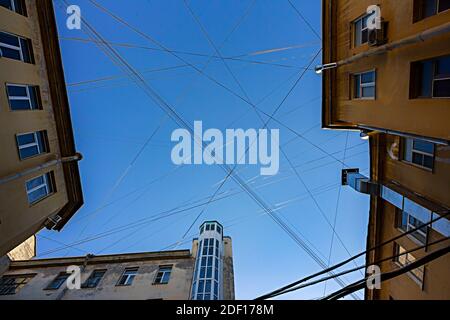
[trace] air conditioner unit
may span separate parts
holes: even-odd
[[[383,21],[381,21],[381,28],[379,29],[373,29],[368,31],[368,45],[372,47],[377,46],[384,45],[387,41],[387,22]]]
[[[55,215],[51,217],[48,217],[45,223],[44,222],[45,227],[49,230],[52,230],[62,219],[63,218],[58,215]]]

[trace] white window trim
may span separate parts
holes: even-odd
[[[435,152],[431,154],[431,153],[424,152],[419,150],[417,150],[414,148],[414,140],[418,140],[417,139],[411,138],[405,138],[405,140],[407,139],[411,139],[413,142],[412,141],[411,155],[411,159],[413,159],[413,154],[415,153],[420,154],[426,156],[432,157],[433,159],[433,168],[430,168],[416,163],[411,160],[412,161],[408,161],[406,158],[405,160],[405,148],[403,151],[402,157],[402,161],[403,161],[409,164],[425,170],[431,171],[431,173],[434,169],[435,153]],[[404,148],[404,146],[401,147]]]
[[[21,40],[22,40],[26,41],[27,39],[14,34],[9,33],[4,31],[0,31],[1,32],[17,38],[18,39],[19,47],[0,42],[0,51],[2,46],[9,49],[18,50],[19,52],[20,57],[20,61],[24,62],[23,51]]]
[[[49,186],[49,182],[50,184],[48,177],[49,173],[47,173],[40,176],[38,176],[26,181],[26,185],[25,183],[27,193],[27,197],[29,197],[30,194],[40,189],[45,188],[46,192],[46,195],[39,199],[29,203],[32,204],[33,204],[43,199],[51,194]],[[43,183],[40,185],[33,188],[29,190],[27,187],[28,182],[30,182],[33,180],[40,178],[41,176],[43,179]]]
[[[407,272],[408,277],[418,284],[422,291],[424,287],[425,277],[425,266],[422,266],[415,269],[423,268],[422,269],[422,279],[420,279],[411,271]],[[412,254],[408,253],[409,254],[405,254],[401,255],[406,257],[404,258],[410,263],[403,264],[398,261],[398,259],[402,256],[397,257],[394,263],[400,268],[404,267],[417,260]],[[407,251],[406,249],[397,243],[398,244],[396,244],[399,249],[398,255],[399,253],[400,255],[400,249],[404,249],[402,250]],[[408,256],[411,256],[416,260],[412,261],[407,260]]]
[[[410,216],[419,221],[424,224],[424,222],[407,212],[408,211],[401,210],[400,213],[402,216],[400,217],[402,222],[404,212],[407,216],[406,231],[400,228],[402,225],[398,227],[399,230],[404,233],[408,232],[411,230],[417,228],[409,223],[409,218]],[[408,238],[415,242],[419,245],[425,245],[427,242],[428,234],[420,229],[418,229],[414,232],[417,232],[421,234],[425,239],[424,243],[413,235],[415,234],[413,233],[408,234]]]
[[[133,281],[136,276],[138,272],[139,271],[134,269],[130,269],[128,270],[124,270],[121,277],[119,279],[118,286],[128,286],[132,285],[132,282],[129,282],[132,277],[133,277]],[[124,280],[123,284],[120,284],[121,280],[125,277],[125,282]]]
[[[363,19],[371,15],[369,14],[364,14],[364,15],[354,20],[353,23],[354,34],[353,37],[354,47],[358,47],[368,43],[368,41],[366,42],[357,43],[356,41],[358,29],[357,31],[356,26],[359,21],[361,21],[361,29],[360,32],[359,30],[361,42],[362,41],[362,37],[363,31],[367,30],[367,31],[369,30],[367,24],[365,28],[362,28],[362,25]]]
[[[359,75],[359,97],[355,97],[355,92],[353,92],[353,100],[376,100],[377,92],[376,84],[377,80],[377,74],[376,69],[372,69],[374,70],[370,70],[362,72],[352,74],[353,80],[353,87],[354,85],[355,77]],[[367,73],[374,73],[374,82],[366,83],[363,84],[361,81],[362,77],[360,76]],[[362,88],[367,88],[369,87],[373,87],[374,89],[374,96],[372,97],[363,97],[362,92],[363,92]],[[355,90],[355,88],[352,89]]]
[[[39,144],[37,134],[42,131],[36,131],[38,132],[33,132],[18,134],[16,136],[19,152],[19,156],[20,154],[20,150],[21,150],[34,147],[36,146],[38,150],[38,153],[32,156],[25,158],[26,159],[36,156],[37,156],[43,153],[43,151],[40,145]],[[31,134],[32,134],[34,139],[34,142],[29,144],[21,145],[19,143],[19,139],[17,139],[21,136],[28,135]]]
[[[159,267],[153,282],[155,284],[167,284],[170,280],[170,279],[172,272],[172,267],[166,266],[163,266]],[[166,274],[169,274],[169,281],[165,282],[162,282]],[[158,276],[161,272],[162,273],[161,278],[162,279],[158,282],[156,282],[156,280]],[[171,269],[169,270],[163,270],[165,269]]]
[[[438,81],[446,81],[450,80],[450,77],[440,78],[435,78],[435,75],[434,75],[432,80],[432,84],[431,91],[432,91],[431,96],[432,99],[446,99],[450,98],[450,96],[445,96],[441,97],[435,96],[435,82]]]
[[[8,83],[6,84],[8,93],[8,98],[10,101],[13,100],[27,100],[29,103],[29,110],[35,110],[39,108],[33,109],[31,99],[31,94],[30,89],[35,86],[29,85],[16,84]],[[26,90],[27,96],[10,96],[9,94],[8,87],[11,87],[19,87],[26,88]],[[16,111],[18,110],[14,110],[12,111]]]

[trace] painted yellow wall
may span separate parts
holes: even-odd
[[[450,54],[450,34],[446,34],[429,41],[397,49],[381,55],[362,59],[354,63],[338,68],[336,72],[337,77],[335,82],[336,96],[333,103],[334,121],[389,129],[407,133],[450,140],[450,128],[448,124],[450,117],[450,99],[409,99],[410,71],[410,63],[416,61]],[[450,21],[450,10],[413,24],[413,0],[407,0],[394,1],[388,0],[379,0],[382,16],[389,23],[388,32],[388,41],[393,42],[414,35],[433,27],[441,25]],[[352,0],[348,1],[336,1],[337,9],[335,16],[337,20],[336,29],[336,46],[335,57],[337,61],[371,49],[366,44],[354,49],[351,44],[352,35],[351,22],[364,14],[368,6],[374,3],[370,0]],[[377,74],[376,100],[349,100],[350,82],[350,74],[358,72],[368,71],[376,68]]]
[[[46,67],[40,34],[40,29],[35,6],[37,1],[26,1],[27,5],[28,17],[22,16],[0,6],[0,31],[4,31],[31,39],[33,46],[35,64],[29,64],[6,58],[0,58],[0,144],[1,148],[0,167],[0,179],[43,164],[58,157],[60,153],[48,82]],[[0,255],[5,254],[42,228],[43,223],[47,217],[59,211],[68,202],[62,168],[58,165],[4,184],[0,185]],[[10,111],[5,87],[6,83],[38,85],[40,89],[43,110],[23,111]],[[17,148],[15,134],[32,132],[46,129],[51,153],[20,161]],[[28,204],[25,186],[25,181],[50,171],[55,173],[56,190],[55,194],[32,206]]]

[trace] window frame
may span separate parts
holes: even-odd
[[[117,286],[130,286],[133,284],[134,280],[138,273],[139,267],[127,267],[129,268],[125,268],[120,277],[116,285]],[[123,284],[122,282],[121,284],[121,280],[125,277],[127,277]],[[130,272],[134,272],[134,274],[127,274]],[[130,280],[131,277],[131,282],[129,282]]]
[[[450,99],[450,95],[448,96],[435,96],[435,81],[450,81],[450,74],[443,76],[437,75],[438,64],[439,60],[445,58],[450,59],[450,55],[444,55],[440,56],[422,60],[415,61],[411,63],[410,72],[410,99]],[[422,95],[423,86],[422,88],[424,75],[423,68],[424,64],[429,62],[433,65],[431,67],[432,71],[431,80],[429,84],[431,86],[431,90],[430,95]]]
[[[28,202],[30,206],[33,206],[40,202],[56,193],[56,190],[54,181],[53,172],[48,172],[25,181],[25,188],[27,195]],[[32,202],[30,202],[30,200],[29,195],[34,192],[40,189],[44,188],[45,186],[46,191],[46,195]],[[44,183],[36,187],[34,187],[30,190],[28,190],[27,184],[31,181],[40,178],[43,177]]]
[[[377,96],[377,71],[376,69],[372,69],[370,70],[361,72],[353,73],[350,75],[351,79],[351,100],[376,100]],[[367,74],[369,73],[373,73],[374,75],[374,81],[369,83],[362,83],[362,75]],[[372,97],[364,97],[362,93],[363,93],[363,88],[367,88],[369,87],[373,87],[374,89],[374,96]],[[359,96],[356,96],[356,80],[357,76],[359,79],[359,93],[358,91]]]
[[[45,290],[54,291],[59,290],[64,283],[64,281],[65,283],[70,275],[70,274],[66,272],[59,272],[57,276],[52,279],[44,289]],[[56,287],[55,287],[51,285],[57,281],[57,279],[58,279],[62,277],[65,277],[65,280],[62,282]]]
[[[367,27],[363,28],[363,23],[364,19],[369,17],[372,15],[370,14],[365,13],[351,22],[352,27],[353,31],[353,38],[352,36],[353,42],[353,47],[356,48],[368,44],[369,34],[369,30],[367,24],[367,20],[366,22],[366,26]],[[367,31],[367,40],[366,42],[362,42],[363,34],[364,31]],[[359,31],[360,35],[361,43],[357,43],[357,34]],[[357,23],[361,20],[361,30],[358,31],[357,27]]]
[[[409,213],[396,207],[396,213],[397,217],[396,222],[396,227],[400,232],[404,233],[416,228],[417,227],[410,223],[410,217],[418,221],[422,224],[426,224]],[[427,226],[422,226],[427,230],[423,232],[422,228],[418,229],[414,232],[408,234],[408,237],[415,242],[420,245],[426,245],[428,241],[429,227]],[[406,224],[405,229],[403,223],[403,216],[406,215]],[[423,238],[423,240],[416,236],[416,232],[420,234]]]
[[[33,64],[34,64],[34,56],[32,48],[32,44],[30,39],[14,34],[0,30],[0,33],[3,33],[13,37],[17,37],[19,46],[9,45],[11,44],[4,43],[0,41],[0,53],[2,48],[2,47],[9,48],[7,49],[15,50],[19,52],[20,59],[16,59],[7,57],[3,55],[3,53],[2,52],[0,56],[3,58],[19,61],[26,63]],[[30,61],[26,61],[24,55],[24,50],[25,50],[22,45],[22,41],[20,40],[22,40],[26,43],[27,43],[28,48],[27,48],[29,52],[28,53],[30,57]]]
[[[8,99],[10,110],[14,112],[26,111],[43,110],[40,94],[40,90],[39,86],[35,85],[21,84],[10,83],[6,83],[5,86],[6,90],[6,94]],[[11,100],[25,100],[29,102],[29,109],[13,109],[11,102]],[[9,93],[9,87],[18,87],[26,89],[27,96],[11,96]],[[36,108],[33,108],[32,101],[31,97],[34,92],[36,103]]]
[[[0,276],[0,296],[14,295],[16,294],[35,277],[36,274],[20,274],[16,275],[6,275]],[[13,285],[10,284],[2,283],[5,279],[9,279],[7,278],[14,279],[20,278],[22,279],[20,283],[17,283],[15,280]],[[12,292],[8,291],[12,288],[14,288],[14,292]]]
[[[416,167],[430,172],[434,172],[435,165],[436,151],[436,146],[437,145],[433,144],[433,154],[414,149],[414,141],[419,139],[403,137],[401,140],[401,161],[405,163]],[[433,163],[432,168],[430,168],[414,162],[413,161],[409,161],[405,158],[407,140],[412,140],[411,157],[412,160],[414,159],[414,153],[420,154],[420,155],[432,157],[433,161]],[[432,144],[431,142],[425,141],[427,142]]]
[[[397,255],[401,253],[401,251],[405,252],[408,251],[408,250],[396,242],[394,242],[393,247],[394,256],[393,261],[399,268],[404,267],[417,260],[415,256],[410,253],[404,254],[401,256],[397,257]],[[424,288],[426,268],[424,264],[423,266],[418,267],[406,273],[409,277],[411,279],[423,290]],[[417,276],[417,274],[413,271],[418,270],[419,270],[421,274],[421,278]],[[400,258],[405,259],[406,263],[404,264],[399,260],[402,259]],[[412,257],[414,259],[408,259],[408,257]]]
[[[47,131],[45,130],[42,130],[38,131],[24,133],[16,134],[16,141],[19,159],[21,161],[23,161],[49,153],[49,147]],[[21,150],[29,148],[34,148],[32,147],[36,147],[38,151],[38,153],[32,155],[27,157],[22,157],[21,152]],[[23,145],[21,145],[19,141],[19,137],[24,136],[26,135],[33,135],[34,142]],[[41,139],[38,138],[38,134],[42,134]],[[39,141],[42,141],[42,147],[39,143]]]
[[[81,288],[88,289],[92,289],[97,287],[98,286],[105,275],[107,271],[107,269],[95,269],[97,270],[93,270],[89,276],[83,283],[81,286]],[[99,279],[94,283],[96,285],[92,285],[92,280],[93,278],[94,280],[94,275],[97,273],[101,273],[101,276],[99,277],[95,277]]]
[[[6,9],[21,15],[25,17],[27,17],[27,10],[25,1],[21,0],[9,0],[11,7],[11,9],[3,6],[0,6],[0,7],[4,7]],[[21,7],[22,11],[17,8],[16,7],[16,2],[20,2]]]
[[[169,283],[171,278],[173,267],[173,265],[162,265],[158,267],[158,270],[153,281],[153,285],[165,285]],[[166,274],[169,274],[167,281],[163,281]],[[158,280],[159,277],[159,282]],[[161,277],[160,275],[161,273]]]
[[[424,7],[424,2],[427,0],[415,0],[413,5],[414,5],[413,23],[416,23],[421,21],[435,16],[439,14],[447,11],[450,10],[450,9],[439,11],[440,3],[441,0],[436,0],[436,4],[434,13],[428,16],[425,16]]]

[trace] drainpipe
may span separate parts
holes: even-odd
[[[76,153],[74,156],[64,157],[53,160],[37,166],[33,168],[24,170],[24,171],[14,174],[1,178],[0,179],[0,185],[7,183],[20,178],[40,171],[44,169],[58,165],[64,163],[77,162],[81,160],[82,160],[82,155],[80,153]]]
[[[365,52],[361,53],[349,58],[341,60],[337,63],[337,67],[352,63],[363,58],[386,53],[386,52],[406,46],[421,42],[424,42],[433,38],[450,32],[450,21],[440,26],[432,28],[415,35],[393,42],[383,45],[375,49]]]

